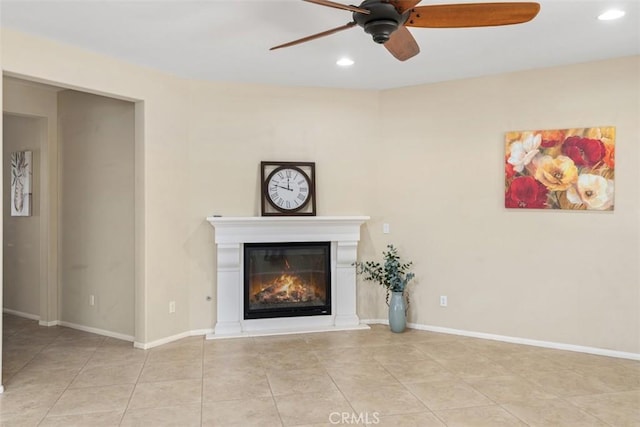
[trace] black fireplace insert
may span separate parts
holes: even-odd
[[[244,319],[252,319],[299,316],[331,315],[331,289],[330,242],[292,242],[290,243],[248,243],[244,245]]]

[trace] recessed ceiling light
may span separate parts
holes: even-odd
[[[598,17],[599,20],[611,20],[618,19],[624,16],[625,12],[621,10],[615,9],[610,9],[612,10],[608,10],[600,15]]]
[[[337,65],[343,67],[348,67],[353,65],[354,63],[355,62],[351,59],[346,57],[343,57],[336,62]]]

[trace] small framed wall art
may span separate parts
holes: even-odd
[[[11,216],[31,216],[32,180],[32,151],[19,151],[11,153]]]
[[[269,161],[262,161],[261,166],[261,206],[262,216],[316,216],[315,186],[315,163],[309,162]]]

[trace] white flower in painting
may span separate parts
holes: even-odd
[[[533,135],[535,134],[529,134],[524,140],[515,142],[510,145],[510,156],[507,162],[512,165],[514,170],[517,172],[522,172],[525,166],[529,164],[532,160],[539,152],[539,148],[541,144],[541,134]]]
[[[600,210],[605,210],[613,206],[614,198],[614,182],[598,175],[588,174],[583,174],[579,176],[576,184],[567,190],[566,194],[569,201],[574,204],[582,204],[586,205],[587,209]]]

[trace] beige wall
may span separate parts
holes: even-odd
[[[33,266],[39,259],[39,294],[40,308],[31,314],[37,314],[43,324],[58,321],[57,263],[57,92],[57,88],[41,85],[26,84],[22,81],[5,77],[3,81],[3,111],[15,115],[36,118],[42,122],[46,128],[39,147],[38,158],[40,162],[37,169],[37,173],[40,177],[38,184],[38,191],[33,193],[38,205],[39,251],[35,249],[28,252],[28,259],[24,261]],[[3,260],[12,262],[11,255]]]
[[[4,114],[3,121],[3,244],[4,248],[3,265],[3,308],[39,319],[40,305],[40,205],[39,201],[40,187],[40,166],[41,144],[46,144],[46,120],[30,117]],[[32,188],[31,217],[11,217],[11,153],[19,151],[32,151]]]
[[[75,324],[131,336],[134,332],[134,106],[129,102],[68,90],[58,93],[60,172],[60,224],[60,320]],[[90,305],[90,296],[94,296],[94,306]]]
[[[378,169],[371,148],[378,135],[377,119],[378,95],[374,92],[316,89],[308,89],[192,82],[189,131],[189,235],[185,247],[189,258],[190,320],[191,329],[212,327],[215,316],[215,299],[207,303],[205,296],[214,294],[212,285],[215,281],[213,230],[205,220],[207,215],[242,216],[260,215],[260,160],[312,161],[316,163],[318,215],[351,215],[371,213],[369,177]]]
[[[639,198],[640,84],[640,57],[636,57],[444,83],[384,92],[381,99],[390,107],[383,117],[381,145],[393,146],[385,161],[396,179],[379,181],[380,189],[393,196],[376,212],[396,229],[389,239],[400,244],[404,253],[414,259],[419,280],[414,293],[411,320],[416,323],[532,339],[635,352],[640,352]],[[504,132],[512,130],[555,129],[611,125],[617,128],[616,149],[615,212],[517,211],[504,209]],[[448,308],[439,307],[439,295],[448,295]],[[393,192],[399,182],[405,191]]]
[[[143,142],[136,157],[137,183],[137,294],[138,342],[149,342],[190,330],[211,328],[215,314],[212,303],[204,299],[215,291],[212,230],[203,218],[212,214],[248,216],[258,214],[258,166],[260,159],[314,160],[318,169],[318,214],[366,214],[373,218],[363,230],[361,258],[378,256],[388,241],[397,245],[403,254],[414,261],[419,282],[413,291],[411,321],[415,323],[640,353],[638,218],[638,57],[380,92],[232,85],[183,80],[5,29],[2,36],[2,67],[10,73],[135,100],[144,107]],[[611,125],[618,127],[615,213],[505,211],[503,207],[503,135],[507,130],[588,126]],[[360,283],[359,312],[363,318],[385,318],[380,290],[367,283]],[[438,295],[449,295],[449,308],[437,307]],[[168,315],[167,303],[175,299],[178,312]],[[391,235],[382,235],[382,222],[391,223]]]

